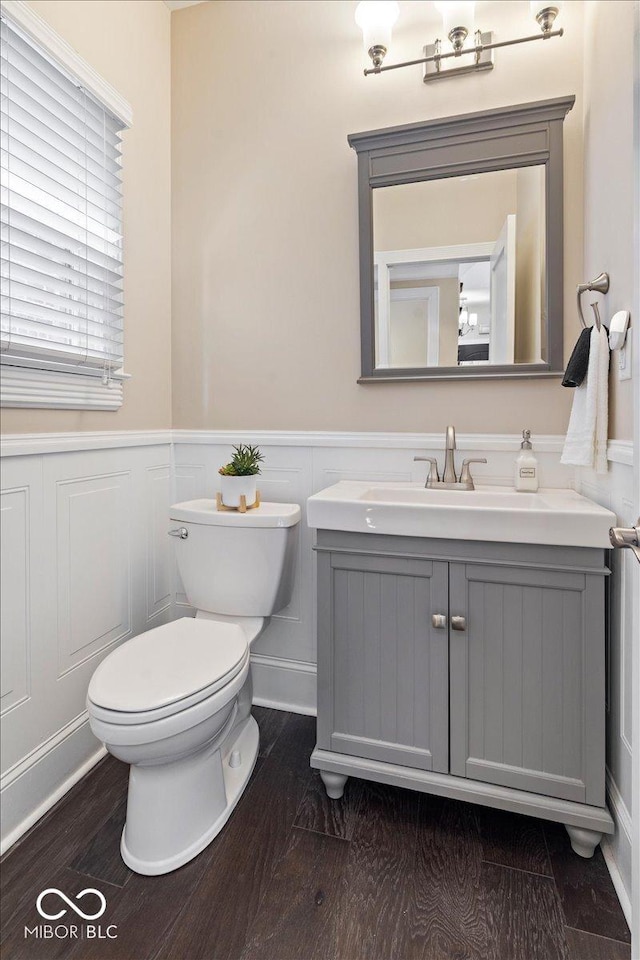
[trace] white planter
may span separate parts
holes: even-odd
[[[241,503],[241,496],[245,495],[246,501],[246,506],[249,507],[253,505],[256,499],[257,475],[245,476],[232,476],[220,475],[221,487],[221,495],[223,505],[229,507],[239,507]]]

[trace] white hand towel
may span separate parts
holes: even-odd
[[[610,353],[606,328],[602,324],[599,331],[594,325],[591,334],[589,360],[586,378],[574,392],[574,397],[570,420],[561,460],[562,464],[568,464],[592,467],[599,473],[607,473],[608,395],[608,377]]]

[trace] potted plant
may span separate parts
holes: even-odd
[[[247,508],[251,506],[256,502],[256,477],[260,472],[260,462],[264,459],[258,447],[250,445],[240,444],[234,446],[231,460],[219,469],[221,480],[221,495],[222,503],[228,507],[241,507],[241,497],[244,496]]]

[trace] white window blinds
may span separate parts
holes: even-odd
[[[1,319],[0,360],[10,364],[109,376],[123,364],[123,326],[121,180],[120,137],[125,124],[60,68],[19,29],[4,20],[0,23],[1,121]]]

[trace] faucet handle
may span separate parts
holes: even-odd
[[[468,489],[474,489],[473,481],[471,474],[469,465],[473,463],[487,463],[487,458],[469,458],[463,460],[461,474],[459,479],[459,483],[465,485],[470,485]]]
[[[428,476],[424,487],[434,486],[432,485],[439,483],[439,476],[436,458],[426,457],[414,456],[414,461],[419,461],[428,462],[431,464]]]

